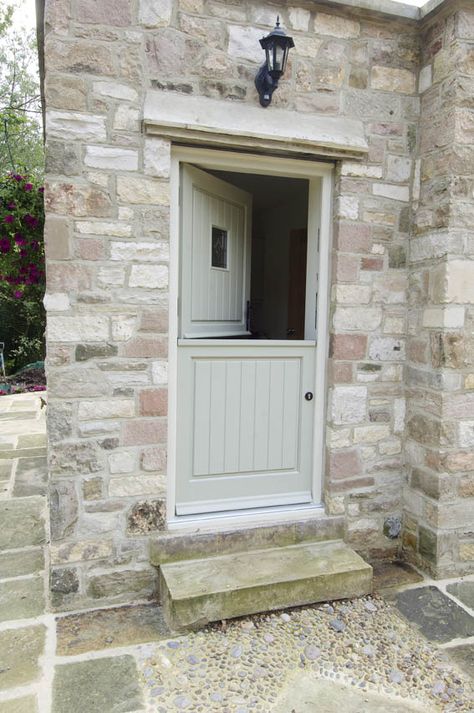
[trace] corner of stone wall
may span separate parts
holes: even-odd
[[[409,478],[405,492],[403,548],[404,556],[437,577],[457,576],[474,571],[474,331],[474,202],[472,189],[474,179],[474,10],[465,3],[447,3],[421,27],[422,55],[419,82],[421,101],[421,119],[414,196],[414,217],[410,247],[410,296],[406,377],[408,401],[406,446]]]

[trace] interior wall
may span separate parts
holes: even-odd
[[[308,217],[308,184],[307,180],[279,177],[215,171],[210,173],[251,193],[253,197],[251,292],[252,310],[252,330],[269,339],[287,339],[290,234],[292,230],[306,228]]]

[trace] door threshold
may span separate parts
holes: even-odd
[[[172,532],[183,531],[202,531],[212,532],[234,530],[247,526],[262,525],[276,525],[294,520],[306,520],[325,517],[326,513],[323,504],[308,503],[300,505],[286,507],[280,506],[221,512],[192,515],[175,516],[168,519],[167,524],[168,530]]]

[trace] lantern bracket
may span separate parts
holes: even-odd
[[[260,103],[262,107],[268,107],[271,102],[273,93],[278,88],[278,80],[273,79],[268,70],[266,61],[259,69],[255,78],[255,86],[259,95]]]

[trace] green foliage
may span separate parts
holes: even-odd
[[[14,371],[29,362],[44,358],[44,345],[45,316],[42,300],[45,282],[43,229],[44,223],[43,190],[38,184],[37,180],[24,175],[8,174],[0,184],[0,340],[5,342],[6,361],[10,371]]]
[[[4,10],[0,10],[0,166],[4,169],[9,168],[12,172],[26,171],[33,176],[41,177],[43,172],[44,158],[41,119],[41,111],[37,53],[35,32],[16,32],[12,26],[13,6],[9,5]]]

